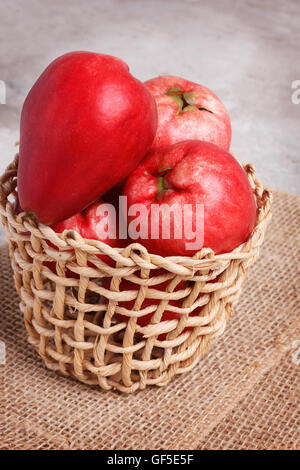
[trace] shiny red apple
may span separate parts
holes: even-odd
[[[174,76],[161,76],[145,81],[145,84],[154,97],[156,101],[158,113],[158,125],[155,139],[152,145],[152,151],[182,141],[192,139],[203,140],[216,144],[225,150],[229,150],[231,139],[231,124],[229,116],[224,106],[217,96],[208,88],[202,85]]]
[[[184,141],[162,149],[152,151],[128,178],[125,185],[124,194],[128,199],[128,230],[130,237],[143,244],[150,252],[163,256],[180,255],[191,256],[203,247],[211,248],[216,254],[229,252],[245,241],[253,229],[256,218],[256,203],[246,173],[238,162],[232,155],[213,144],[202,141]]]

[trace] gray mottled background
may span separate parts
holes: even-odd
[[[20,110],[24,99],[33,82],[53,58],[70,50],[90,50],[119,56],[129,64],[134,75],[143,80],[161,74],[175,74],[203,84],[213,89],[226,105],[232,119],[233,133],[232,150],[242,162],[254,162],[264,183],[270,187],[296,193],[300,192],[299,176],[300,156],[300,104],[292,104],[292,81],[300,79],[300,0],[254,0],[250,1],[232,0],[85,0],[54,0],[50,1],[32,0],[0,0],[0,80],[5,81],[7,94],[6,105],[0,104],[0,172],[4,169],[15,153],[14,143],[17,139]]]

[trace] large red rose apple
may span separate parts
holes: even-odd
[[[33,86],[26,99],[22,110],[20,136],[20,157],[18,173],[18,187],[21,206],[27,212],[34,214],[38,220],[46,224],[50,224],[66,219],[82,210],[129,174],[137,165],[151,146],[156,131],[157,113],[154,99],[145,86],[130,74],[127,64],[115,57],[89,52],[72,52],[59,57],[48,66]]]
[[[224,106],[215,94],[208,88],[175,76],[162,76],[145,81],[145,84],[156,100],[158,112],[158,126],[156,136],[152,145],[152,151],[182,141],[190,139],[204,140],[215,144],[226,150],[229,150],[231,139],[231,125],[229,116]]]
[[[162,256],[177,255],[192,255],[203,247],[211,248],[216,254],[229,252],[245,241],[253,229],[256,217],[256,203],[245,171],[231,154],[210,143],[201,141],[185,141],[166,148],[151,152],[128,178],[123,193],[128,197],[129,235],[141,243],[151,252]],[[201,246],[190,247],[198,240],[202,242]],[[169,236],[167,231],[170,222]],[[181,221],[177,214],[181,214]],[[175,209],[172,213],[169,208]],[[182,229],[180,234],[180,223]]]

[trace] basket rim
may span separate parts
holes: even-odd
[[[256,200],[257,212],[255,225],[248,239],[233,250],[226,253],[216,254],[209,248],[203,248],[192,256],[164,256],[150,253],[145,246],[134,241],[124,248],[112,247],[104,242],[99,240],[83,238],[76,230],[66,230],[61,233],[56,233],[51,227],[36,221],[25,212],[15,215],[11,203],[8,199],[9,195],[14,193],[17,187],[17,174],[19,154],[17,153],[13,161],[9,164],[0,178],[0,214],[12,225],[20,230],[22,228],[41,239],[50,241],[57,246],[59,252],[79,248],[91,255],[106,255],[118,262],[130,267],[141,264],[137,262],[140,257],[149,264],[148,268],[153,269],[161,267],[170,267],[172,273],[177,266],[191,268],[210,266],[213,262],[224,262],[234,259],[241,259],[252,255],[253,249],[259,246],[260,233],[264,233],[265,228],[271,217],[272,213],[271,207],[273,196],[272,191],[264,187],[256,175],[256,170],[253,164],[241,164],[246,174]],[[100,265],[104,262],[99,259]],[[136,256],[131,256],[132,252]]]

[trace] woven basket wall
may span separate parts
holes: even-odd
[[[217,336],[223,333],[228,319],[238,298],[249,267],[257,259],[267,225],[271,217],[271,192],[263,188],[256,176],[254,166],[249,164],[244,167],[257,201],[257,218],[255,227],[249,239],[230,253],[215,256],[211,250],[203,249],[192,257],[164,257],[150,254],[142,245],[134,243],[124,248],[117,249],[95,240],[85,240],[77,232],[67,231],[58,235],[50,227],[35,223],[23,213],[16,216],[14,211],[17,183],[17,171],[18,157],[1,176],[0,195],[0,212],[7,235],[16,289],[21,299],[20,308],[23,314],[29,340],[43,359],[47,367],[67,375],[71,375],[83,382],[97,385],[106,390],[113,388],[123,392],[130,393],[150,385],[165,385],[174,375],[188,372],[208,350]],[[150,324],[142,327],[137,322],[137,317],[152,315]],[[179,318],[161,321],[164,311],[177,313]],[[133,289],[120,291],[121,280],[131,281]],[[100,254],[108,255],[109,263],[98,258]],[[128,317],[128,321],[119,320],[117,314]]]

